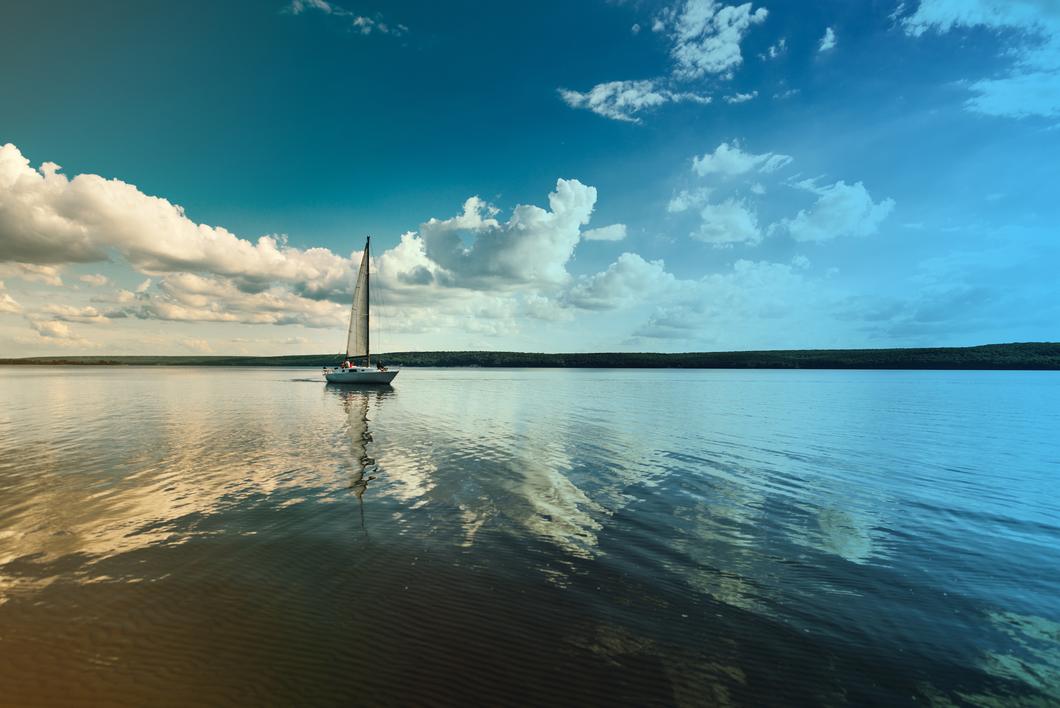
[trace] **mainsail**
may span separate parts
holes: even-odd
[[[366,244],[357,277],[354,289],[346,352],[346,359],[350,359],[369,356],[369,245],[370,239]]]

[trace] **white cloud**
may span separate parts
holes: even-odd
[[[999,79],[985,79],[973,83],[971,88],[979,94],[966,103],[971,110],[988,115],[1018,118],[1041,116],[1055,118],[1060,117],[1060,70],[1055,71],[1031,71],[1018,73]]]
[[[109,279],[105,276],[101,274],[87,274],[79,276],[78,280],[93,286],[103,286],[109,284]]]
[[[824,34],[820,40],[818,46],[818,52],[825,52],[834,49],[837,43],[836,36],[833,27],[827,27]]]
[[[742,63],[740,43],[751,26],[765,21],[769,13],[764,7],[753,11],[751,2],[734,6],[724,5],[714,0],[687,0],[680,10],[670,9],[662,14],[659,20],[669,31],[673,44],[671,55],[674,61],[673,74],[678,80],[690,80],[700,78],[707,74],[728,75]]]
[[[7,277],[14,277],[29,282],[36,282],[57,287],[63,285],[61,274],[61,266],[47,266],[30,263],[12,262],[5,263],[1,254],[0,257],[0,275]],[[0,255],[3,250],[3,232],[0,230]],[[2,222],[0,222],[0,229],[2,228]]]
[[[738,141],[734,140],[731,144],[724,142],[719,145],[713,153],[709,153],[693,158],[692,170],[698,175],[719,174],[725,176],[734,176],[753,171],[765,173],[770,173],[782,168],[792,161],[791,157],[783,154],[767,153],[757,155],[741,151]]]
[[[712,343],[749,348],[766,343],[770,348],[794,346],[819,345],[830,323],[817,315],[826,296],[817,283],[808,280],[801,265],[743,260],[736,261],[730,269],[692,281],[681,281],[680,296],[660,305],[644,324],[634,332],[634,337],[647,339],[684,340],[699,346]]]
[[[560,88],[558,93],[571,108],[586,109],[605,117],[625,122],[640,123],[641,119],[637,114],[669,103],[690,102],[705,105],[712,102],[712,98],[693,91],[677,90],[681,83],[700,79],[706,75],[720,75],[730,79],[733,71],[743,62],[740,44],[749,28],[764,21],[769,13],[764,7],[753,11],[750,3],[734,6],[724,5],[714,0],[685,0],[683,5],[666,9],[653,20],[652,32],[667,34],[671,42],[671,78],[614,81],[598,84],[586,92]],[[634,25],[634,35],[640,26]]]
[[[170,321],[159,340],[179,345],[214,332],[206,341],[214,345],[241,331],[224,325],[290,325],[320,329],[313,342],[339,341],[348,316],[349,287],[360,253],[346,259],[323,249],[294,250],[276,239],[271,248],[241,238],[221,228],[193,222],[179,207],[121,182],[84,174],[68,179],[53,168],[34,170],[16,160],[16,169],[3,173],[15,187],[0,190],[0,252],[12,277],[57,277],[61,265],[99,251],[117,269],[127,265],[148,276],[140,288],[121,289],[102,286],[78,300],[29,303],[21,293],[13,306],[0,294],[0,307],[25,314],[36,337],[28,343],[40,351],[52,346],[97,346],[99,342],[139,342],[143,329],[134,320]],[[452,217],[428,219],[391,249],[378,252],[373,260],[373,315],[382,325],[379,346],[383,349],[488,346],[498,337],[521,338],[533,329],[532,319],[549,320],[558,329],[579,329],[588,312],[608,313],[623,307],[644,317],[650,306],[689,307],[704,293],[697,281],[676,279],[662,264],[629,252],[598,273],[576,276],[567,271],[578,243],[588,239],[621,235],[622,223],[587,229],[598,197],[595,189],[576,180],[560,179],[544,205],[519,204],[505,215],[479,197],[468,198]],[[704,222],[696,236],[714,244],[755,243],[762,238],[755,212],[739,199],[708,206],[708,188],[680,192],[671,200],[675,211],[693,209]],[[791,158],[774,155],[746,155],[735,146],[732,164],[751,163],[746,173],[760,175]],[[47,262],[27,260],[41,251],[31,233],[48,242]],[[109,326],[92,326],[92,344],[77,336],[75,330],[109,321]],[[592,315],[628,324],[626,313]],[[23,266],[53,270],[42,275]],[[124,273],[118,282],[137,282]],[[201,332],[198,323],[216,323]]]
[[[30,324],[37,333],[44,337],[63,339],[67,339],[72,337],[71,331],[68,325],[60,321],[54,320],[39,320],[31,319]]]
[[[597,310],[611,309],[633,303],[651,294],[657,294],[675,286],[677,282],[673,275],[666,272],[663,261],[647,261],[637,254],[625,252],[604,271],[591,276],[581,278],[564,297],[565,302],[582,309]]]
[[[738,93],[724,97],[725,102],[729,104],[737,104],[746,102],[754,99],[758,94],[757,90],[747,93]]]
[[[63,321],[44,319],[37,315],[28,315],[26,318],[34,334],[27,337],[18,337],[22,343],[42,345],[50,347],[58,346],[64,348],[81,350],[98,346],[97,344],[80,337]]]
[[[457,220],[430,220],[420,227],[418,238],[422,243],[424,255],[446,273],[450,284],[473,289],[493,289],[520,284],[556,285],[565,282],[568,276],[565,266],[581,236],[580,227],[588,223],[597,198],[597,190],[576,180],[559,179],[549,198],[549,210],[531,205],[517,205],[506,223],[469,214],[465,211]],[[465,243],[461,233],[474,237],[470,245]],[[477,202],[472,209],[482,209]]]
[[[625,239],[627,234],[626,225],[621,223],[588,230],[582,234],[583,238],[587,240],[610,241],[617,241]]]
[[[523,306],[526,315],[541,320],[555,322],[574,320],[574,313],[572,309],[552,299],[536,294],[525,295]]]
[[[916,12],[904,20],[903,24],[907,32],[917,37],[930,30],[945,32],[960,27],[982,26],[995,29],[1008,28],[1021,28],[1027,30],[1042,30],[1060,23],[1060,5],[1052,0],[921,0]]]
[[[718,204],[708,204],[700,212],[701,222],[698,229],[690,234],[694,239],[720,246],[742,243],[753,245],[761,241],[762,235],[755,212],[743,201],[730,199]]]
[[[229,277],[248,292],[274,282],[283,282],[302,294],[317,297],[346,293],[354,261],[320,248],[302,250],[285,246],[281,237],[263,236],[254,243],[240,238],[225,229],[194,222],[186,216],[183,208],[161,198],[147,195],[125,182],[83,173],[69,180],[54,163],[44,163],[39,170],[33,170],[16,146],[9,144],[0,147],[0,252],[0,261],[14,261],[24,277],[35,277],[61,285],[55,263],[106,261],[114,250],[142,273],[207,272]]]
[[[347,23],[351,30],[366,35],[374,33],[389,34],[400,36],[406,32],[408,28],[400,24],[388,24],[378,15],[374,18],[358,14],[328,0],[292,0],[290,4],[284,9],[291,14],[299,15],[307,11],[314,11],[338,18]]]
[[[631,28],[631,33],[634,35],[638,35],[641,30],[641,26],[638,24],[633,24]]]
[[[781,38],[778,42],[770,46],[765,53],[759,55],[760,59],[764,60],[772,60],[777,58],[784,54],[787,50],[786,38]]]
[[[1060,118],[1060,3],[1048,0],[923,0],[914,14],[902,21],[905,32],[918,37],[930,31],[941,33],[975,27],[1016,33],[1016,39],[1005,43],[1010,46],[1006,54],[1015,60],[1005,75],[973,81],[968,85],[975,95],[966,102],[968,110],[989,115],[1019,118],[1036,117]]]
[[[18,302],[12,298],[8,293],[0,293],[0,313],[19,313],[22,309]]]
[[[625,122],[640,123],[641,119],[636,114],[657,107],[666,103],[688,101],[703,104],[711,103],[712,98],[689,92],[679,92],[670,90],[661,86],[655,80],[632,80],[630,81],[615,81],[599,84],[584,93],[567,89],[559,89],[560,96],[569,107],[586,109],[605,117]]]
[[[91,306],[79,307],[60,304],[47,304],[40,311],[57,321],[74,322],[89,324],[102,324],[110,322],[99,310]]]
[[[155,287],[127,295],[122,290],[108,302],[105,298],[97,298],[96,303],[110,306],[103,311],[104,316],[111,319],[134,318],[181,322],[221,322],[247,324],[300,325],[311,327],[340,327],[348,316],[348,307],[342,304],[303,297],[282,287],[274,286],[262,291],[249,293],[238,288],[226,279],[189,273],[177,273],[164,276]]]
[[[887,198],[875,203],[861,181],[850,185],[842,180],[820,188],[811,182],[801,182],[798,186],[817,195],[817,200],[808,210],[800,210],[794,218],[783,220],[770,229],[783,228],[797,241],[824,241],[846,236],[866,236],[876,233],[881,222],[888,216],[895,206],[894,199]]]
[[[692,208],[696,208],[705,204],[712,190],[708,188],[701,188],[693,190],[682,190],[671,198],[667,206],[667,211],[671,213],[680,213]]]
[[[6,293],[4,283],[0,280],[0,314],[8,313],[9,314],[16,314],[22,312],[22,307],[10,294]]]

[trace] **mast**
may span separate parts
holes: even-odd
[[[365,282],[366,296],[365,331],[365,342],[366,366],[370,367],[370,346],[369,348],[370,325],[370,235],[366,237],[365,257],[366,263],[366,278]]]

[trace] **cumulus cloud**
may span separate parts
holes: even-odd
[[[517,205],[508,221],[502,223],[489,216],[483,217],[485,204],[479,200],[466,202],[463,214],[448,220],[432,219],[421,225],[418,235],[407,243],[405,256],[415,261],[441,283],[474,289],[494,289],[523,284],[556,285],[567,281],[568,275],[565,267],[582,235],[580,227],[588,223],[597,199],[597,190],[576,180],[559,179],[553,192],[548,195],[549,209],[531,205]],[[440,269],[445,279],[438,279]],[[469,245],[464,237],[472,238]]]
[[[762,233],[759,227],[756,213],[743,201],[730,199],[718,204],[708,204],[700,212],[701,222],[697,230],[689,234],[695,239],[718,246],[724,246],[739,243],[754,245],[761,241]]]
[[[193,222],[181,208],[164,199],[143,194],[132,185],[87,174],[67,179],[55,166],[33,170],[12,145],[4,148],[4,189],[0,191],[0,251],[4,272],[19,278],[57,278],[62,264],[101,258],[125,264],[147,276],[138,288],[110,288],[99,277],[83,280],[98,284],[89,302],[50,302],[32,305],[0,296],[0,308],[25,315],[35,335],[32,345],[94,346],[76,335],[74,328],[122,330],[121,319],[140,319],[170,322],[300,326],[341,330],[348,319],[349,287],[360,253],[346,259],[323,249],[296,250],[269,236],[254,243],[218,227]],[[505,215],[477,195],[466,200],[452,217],[429,219],[373,259],[373,312],[389,332],[402,334],[402,346],[434,345],[440,332],[464,346],[518,333],[530,318],[562,323],[578,314],[695,300],[696,284],[668,274],[663,263],[626,252],[601,272],[575,276],[567,270],[579,242],[595,239],[617,239],[627,231],[623,223],[588,228],[597,200],[597,189],[573,179],[559,179],[544,205],[518,204]],[[675,195],[673,209],[695,209],[705,223],[697,237],[716,244],[758,241],[761,237],[756,215],[739,199],[708,206],[708,189],[695,189]],[[755,175],[774,168],[777,156],[742,155]],[[47,250],[34,241],[34,237],[47,242]]]
[[[54,320],[41,320],[31,319],[30,323],[33,329],[39,334],[44,337],[59,339],[67,339],[72,337],[71,331],[68,325],[60,321]]]
[[[735,176],[754,171],[765,173],[775,172],[791,162],[792,158],[787,155],[771,153],[753,154],[742,151],[738,141],[734,140],[731,144],[727,142],[722,143],[712,152],[693,158],[692,170],[700,176],[715,174],[726,176]]]
[[[796,185],[817,195],[817,201],[808,209],[799,211],[794,218],[783,220],[773,227],[784,229],[797,241],[824,241],[846,236],[866,236],[876,233],[881,222],[888,216],[895,206],[894,199],[887,198],[875,203],[861,181],[850,185],[842,180],[826,186],[818,186],[812,182],[803,182]]]
[[[636,114],[657,107],[666,103],[690,101],[701,104],[708,104],[713,100],[709,97],[690,92],[674,91],[664,87],[654,80],[628,80],[602,83],[595,86],[587,92],[580,92],[563,88],[559,89],[560,96],[569,107],[586,109],[605,117],[625,122],[640,123],[641,119]]]
[[[824,34],[820,40],[818,46],[818,52],[825,52],[834,49],[837,43],[836,35],[832,27],[827,27]]]
[[[98,346],[97,344],[78,336],[65,322],[53,319],[48,319],[37,314],[27,314],[26,319],[29,324],[32,334],[28,336],[19,335],[16,339],[20,342],[26,344],[81,350]]]
[[[635,302],[649,294],[656,294],[670,289],[678,285],[675,277],[666,271],[662,260],[647,261],[637,254],[625,252],[604,271],[591,276],[581,278],[564,297],[565,302],[582,309],[597,310],[611,309]]]
[[[659,19],[664,29],[668,30],[673,44],[671,53],[674,63],[672,73],[678,80],[690,80],[700,78],[707,74],[727,76],[743,62],[740,44],[751,26],[764,22],[769,12],[764,8],[752,9],[751,2],[740,5],[724,5],[714,0],[687,0],[679,10],[671,8],[663,13]]]
[[[582,234],[583,238],[587,240],[610,241],[617,241],[625,239],[627,234],[627,229],[625,224],[620,223],[588,230]]]
[[[903,20],[902,25],[909,35],[919,37],[928,32],[944,33],[957,30],[978,27],[999,32],[1015,33],[1016,37],[1006,55],[1013,57],[1013,63],[1004,75],[972,81],[968,86],[975,95],[965,103],[969,110],[983,114],[1018,118],[1037,117],[1060,118],[1060,4],[1047,0],[923,0],[912,15]]]
[[[160,273],[180,271],[213,273],[230,277],[242,288],[251,292],[270,283],[283,282],[308,297],[345,296],[354,261],[320,248],[302,250],[286,246],[281,237],[263,236],[253,243],[219,227],[196,223],[186,216],[183,208],[162,198],[146,195],[131,184],[90,174],[67,178],[56,164],[46,162],[37,171],[13,144],[0,146],[0,261],[16,262],[26,278],[35,275],[61,285],[55,263],[105,261],[115,252],[143,273]]]
[[[282,287],[272,287],[258,292],[248,293],[235,286],[227,279],[190,273],[177,273],[164,276],[157,285],[135,293],[120,291],[111,298],[97,298],[95,302],[104,306],[102,315],[111,319],[132,318],[187,322],[221,322],[247,324],[300,325],[311,327],[339,327],[348,318],[347,305],[303,297]]]
[[[378,13],[374,18],[356,13],[328,0],[293,0],[285,9],[289,14],[298,15],[308,11],[318,12],[338,19],[347,23],[351,30],[364,35],[375,33],[401,36],[409,29],[401,24],[387,24]]]
[[[863,236],[873,234],[896,205],[890,198],[875,202],[862,182],[851,184],[841,181],[822,186],[812,179],[787,184],[817,196],[814,204],[789,218],[779,220],[764,230],[760,227],[757,214],[750,200],[767,193],[767,188],[760,180],[793,162],[792,156],[770,152],[755,154],[743,151],[738,141],[722,142],[713,152],[692,158],[692,171],[701,177],[717,175],[730,179],[716,188],[734,196],[716,203],[707,203],[708,189],[683,190],[673,197],[667,207],[669,213],[679,213],[694,208],[699,209],[700,223],[690,234],[692,238],[721,247],[737,244],[756,245],[768,234],[786,233],[798,241],[823,241],[845,236]]]
[[[669,103],[690,102],[705,105],[712,102],[712,97],[693,91],[685,90],[682,84],[701,79],[707,75],[729,78],[743,60],[739,44],[751,26],[763,22],[769,13],[764,7],[753,11],[751,3],[736,6],[724,5],[714,0],[687,0],[678,7],[668,8],[655,18],[651,28],[653,32],[666,34],[670,40],[672,64],[669,78],[661,77],[648,79],[612,81],[598,84],[585,93],[563,88],[559,89],[560,97],[572,108],[586,109],[610,119],[640,124],[639,114]]]

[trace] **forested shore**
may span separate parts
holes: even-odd
[[[661,368],[790,369],[1007,369],[1060,370],[1060,342],[998,344],[953,348],[852,349],[666,353],[535,353],[479,351],[434,351],[382,353],[372,358],[391,366],[434,367]],[[0,359],[1,365],[268,366],[313,367],[337,365],[341,360],[342,354],[276,356],[204,356],[200,355],[146,356],[73,356]]]

